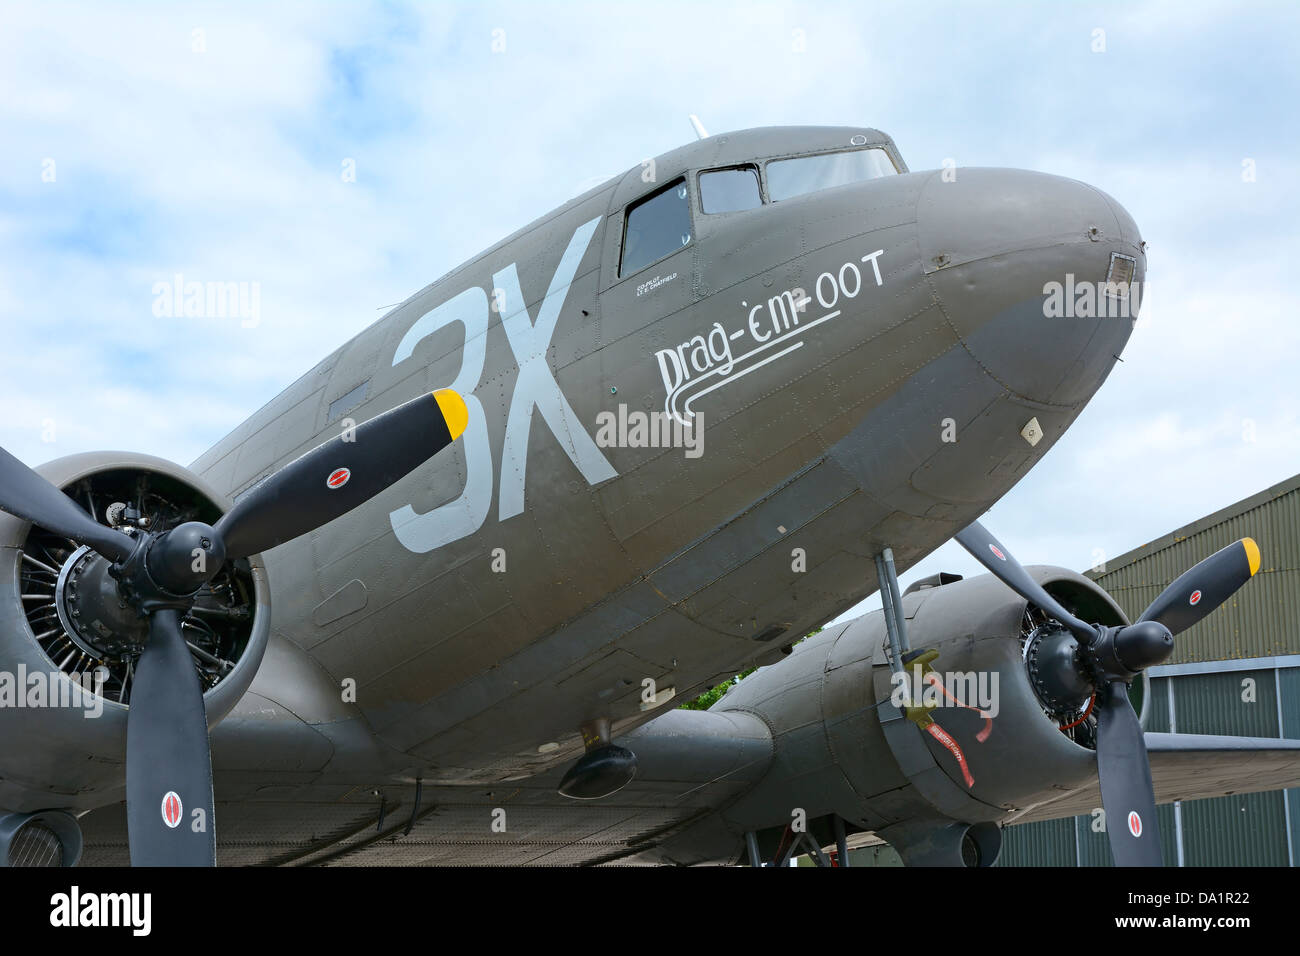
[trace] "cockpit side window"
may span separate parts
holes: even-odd
[[[769,195],[772,201],[778,201],[833,187],[896,174],[897,170],[885,150],[876,148],[824,154],[771,161],[766,168]]]
[[[709,170],[700,173],[699,179],[701,210],[707,214],[741,211],[761,207],[762,201],[757,166],[745,165],[728,168]]]
[[[684,178],[680,178],[659,191],[629,206],[625,219],[620,276],[627,276],[663,258],[689,244],[692,237],[692,226],[687,186]]]

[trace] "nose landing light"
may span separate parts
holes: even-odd
[[[1122,295],[1127,294],[1135,278],[1137,261],[1135,257],[1117,253],[1112,253],[1106,280],[1106,285],[1108,289]]]

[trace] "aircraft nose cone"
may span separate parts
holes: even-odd
[[[1132,329],[1131,301],[1105,286],[1109,278],[1144,279],[1145,259],[1136,225],[1119,204],[1095,188],[1075,180],[1022,170],[962,168],[935,174],[922,190],[917,207],[918,238],[925,270],[949,322],[973,356],[1009,392],[1031,401],[1072,406],[1089,398],[1112,368]]]

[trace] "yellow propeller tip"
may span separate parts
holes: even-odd
[[[455,441],[464,431],[468,423],[468,410],[463,398],[453,389],[442,389],[433,393],[446,424],[452,440]]]
[[[1261,555],[1259,547],[1251,537],[1242,538],[1242,543],[1247,555],[1248,559],[1251,577],[1257,572],[1261,563]]]

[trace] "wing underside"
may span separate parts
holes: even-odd
[[[1157,733],[1147,732],[1145,736],[1157,803],[1202,799],[1245,793],[1300,787],[1300,740],[1289,739]],[[1008,823],[1022,823],[1055,819],[1089,813],[1101,804],[1098,785],[1094,781],[1090,786],[1063,793],[1059,798],[1032,808]]]

